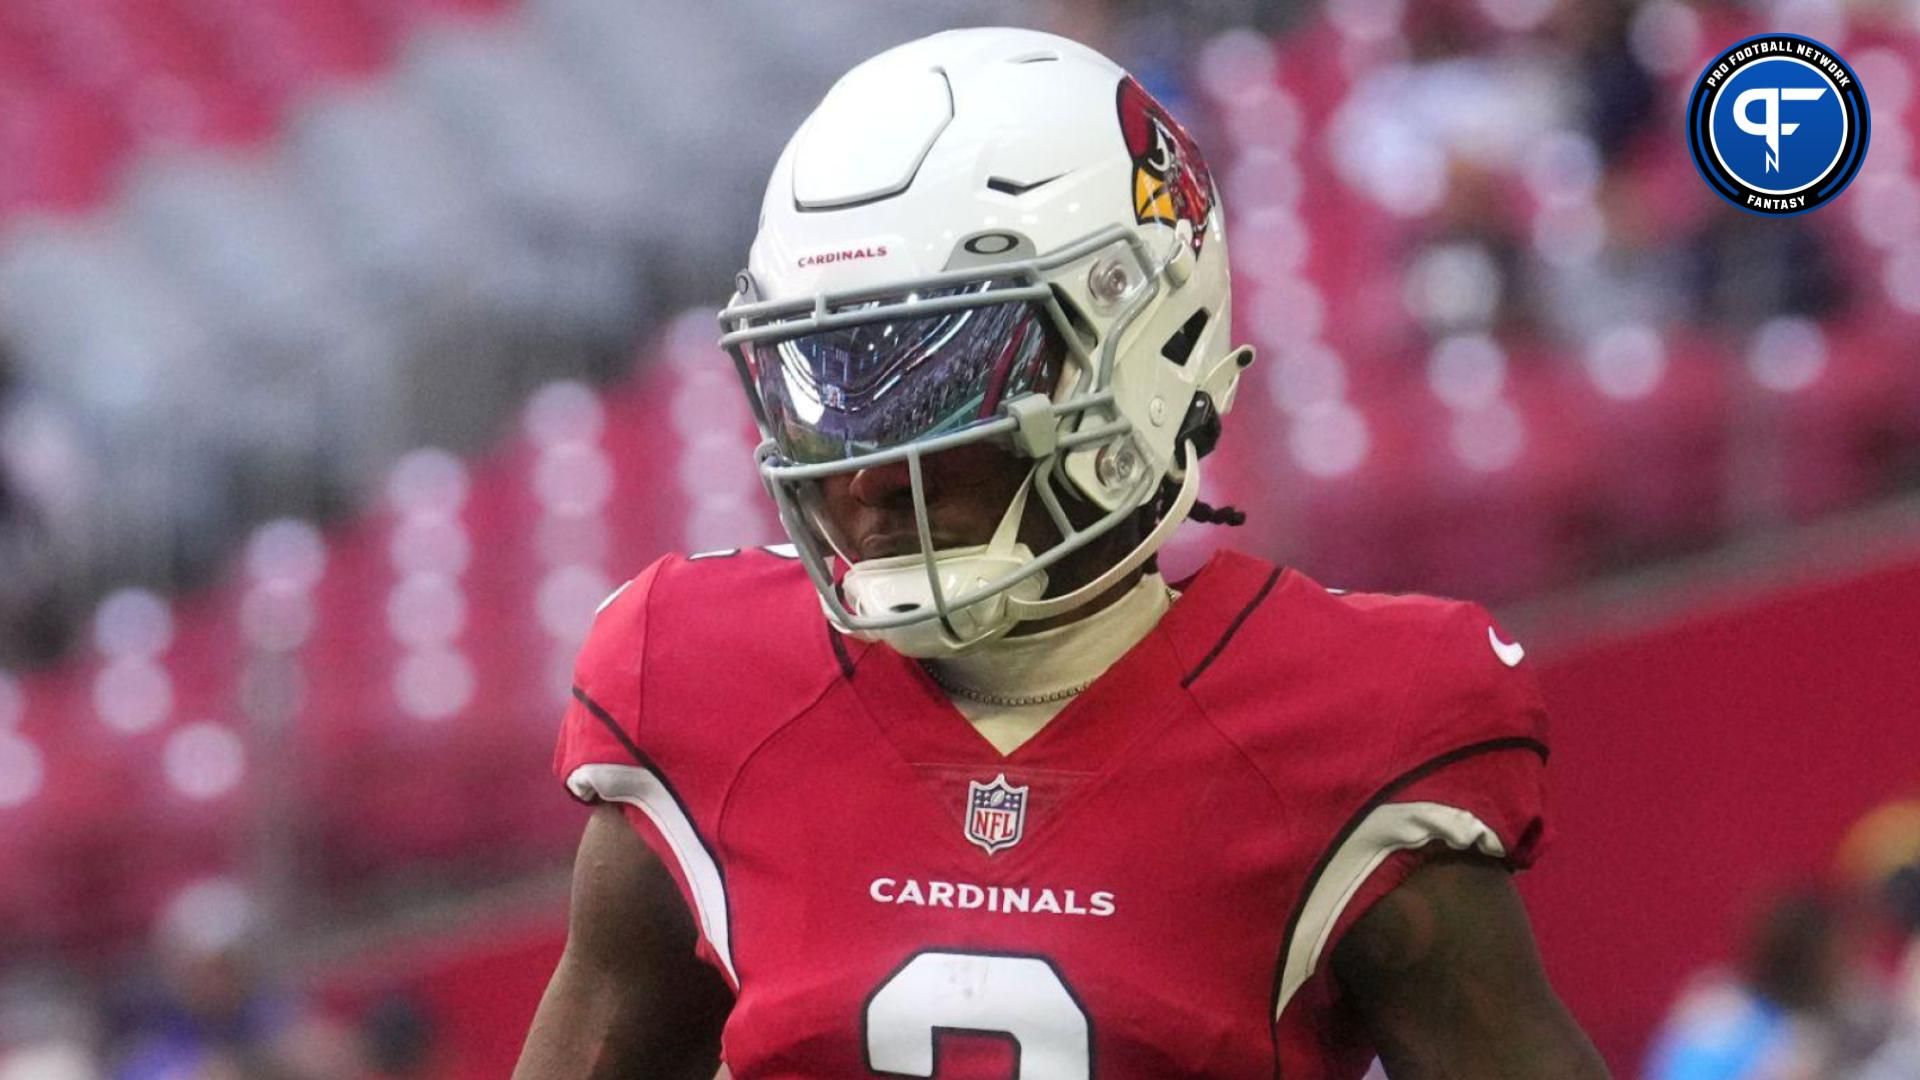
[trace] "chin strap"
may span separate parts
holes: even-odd
[[[1037,462],[1028,469],[1026,476],[1010,500],[1007,508],[986,546],[987,553],[994,555],[1005,555],[1017,549],[1026,550],[1017,537],[1023,521],[1025,508],[1034,485],[1038,480],[1041,464]]]
[[[1101,595],[1153,556],[1187,517],[1197,500],[1200,488],[1199,457],[1189,442],[1185,473],[1171,505],[1144,539],[1125,556],[1095,579],[1069,592],[1056,597],[1031,600],[1009,597],[1009,610],[1015,621],[1026,621],[1053,617],[1075,609]]]
[[[1038,571],[1004,591],[963,607],[897,627],[866,631],[842,630],[853,637],[885,642],[904,655],[926,659],[957,655],[1004,636],[1020,622],[1049,618],[1073,611],[1101,595],[1151,558],[1194,509],[1200,488],[1199,457],[1188,444],[1187,468],[1169,506],[1149,533],[1128,554],[1091,581],[1063,595],[1042,599],[1048,575]],[[937,611],[942,601],[960,595],[1032,560],[1033,555],[1017,538],[1032,484],[1038,482],[1037,465],[1015,494],[987,545],[928,553],[925,547],[918,553],[853,563],[840,584],[855,614],[879,614],[917,610]]]
[[[935,551],[931,548],[924,513],[919,514],[921,552],[853,563],[842,579],[841,588],[855,614],[878,615],[925,610],[933,616],[897,627],[847,633],[858,638],[885,642],[904,655],[926,659],[957,655],[1003,636],[1018,622],[1008,606],[1025,597],[1038,598],[1045,590],[1046,574],[1039,570],[999,593],[961,607],[951,607],[951,601],[1033,561],[1033,554],[1017,537],[1037,469],[1036,465],[1017,489],[987,545]]]

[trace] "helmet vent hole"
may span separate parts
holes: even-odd
[[[1019,64],[1025,64],[1049,62],[1054,62],[1060,59],[1058,52],[1050,50],[1035,52],[1023,54],[1009,59],[1008,63]]]
[[[1185,366],[1210,318],[1209,312],[1203,308],[1195,312],[1179,329],[1166,340],[1161,351],[1164,358],[1177,365]]]
[[[913,612],[920,609],[920,605],[912,603],[900,603],[893,605],[890,609],[891,613],[902,614]]]

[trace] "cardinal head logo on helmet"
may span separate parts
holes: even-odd
[[[1192,225],[1192,241],[1196,254],[1203,245],[1214,194],[1211,176],[1198,146],[1167,110],[1131,76],[1119,82],[1117,104],[1122,133],[1133,162],[1133,204],[1137,223],[1160,222],[1171,226],[1184,219]]]

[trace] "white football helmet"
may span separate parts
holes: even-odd
[[[794,135],[773,169],[749,262],[720,321],[763,435],[758,466],[832,622],[846,634],[885,641],[908,656],[949,656],[999,637],[1020,621],[1050,617],[1087,603],[1146,561],[1188,514],[1199,490],[1198,459],[1210,449],[1252,349],[1229,347],[1229,271],[1220,199],[1200,152],[1182,128],[1117,64],[1079,43],[1035,31],[995,28],[943,32],[881,53],[844,75]],[[961,549],[934,548],[920,471],[926,455],[989,439],[1034,463],[989,544]],[[921,552],[861,561],[818,507],[819,478],[905,460],[909,470]],[[1096,579],[1063,595],[1046,596],[1046,569],[1151,505],[1165,509],[1141,543]],[[1016,538],[1029,495],[1043,504],[1063,540],[1036,554]],[[1076,528],[1061,505],[1063,487],[1103,511],[1091,524]],[[837,583],[833,555],[848,565]]]

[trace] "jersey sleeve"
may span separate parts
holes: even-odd
[[[1546,710],[1523,647],[1503,633],[1490,615],[1477,604],[1449,604],[1422,664],[1417,667],[1395,735],[1390,778],[1374,800],[1376,810],[1400,806],[1408,816],[1422,816],[1416,808],[1432,808],[1424,816],[1435,819],[1434,838],[1463,850],[1470,847],[1520,870],[1534,862],[1546,838],[1545,767],[1549,752]]]
[[[1451,602],[1436,620],[1433,635],[1413,668],[1376,792],[1354,812],[1321,863],[1297,915],[1282,976],[1282,1005],[1314,977],[1342,935],[1369,909],[1428,860],[1444,851],[1475,852],[1516,870],[1531,866],[1546,840],[1545,765],[1548,754],[1546,713],[1522,647],[1504,635],[1484,608]]]
[[[729,940],[730,927],[724,879],[711,840],[713,826],[684,797],[653,753],[645,710],[649,615],[657,585],[674,557],[664,556],[603,602],[576,663],[573,684],[554,754],[553,769],[574,797],[587,803],[606,802],[620,805],[626,819],[674,878],[700,930],[697,952],[737,987]]]
[[[646,646],[647,614],[652,591],[668,559],[663,557],[610,595],[598,611],[576,662],[569,699],[562,721],[553,763],[555,773],[575,797],[591,802],[596,794],[582,769],[591,766],[631,766],[644,763],[646,756],[641,750],[642,674]]]

